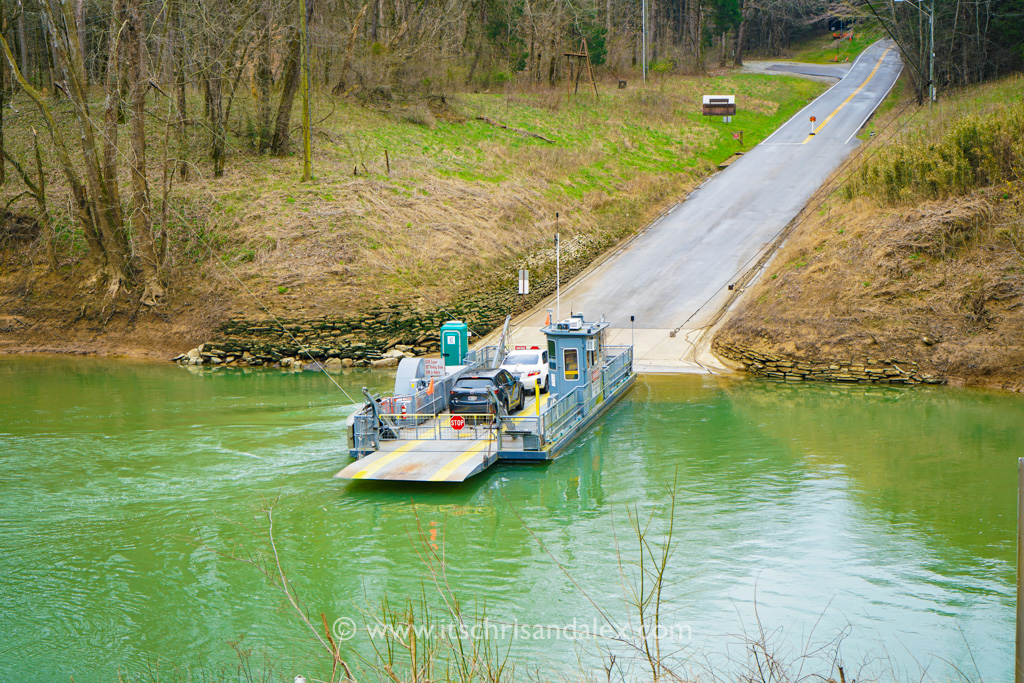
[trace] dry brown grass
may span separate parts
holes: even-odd
[[[788,78],[727,74],[712,78],[675,78],[619,91],[615,82],[600,82],[601,100],[585,95],[569,98],[561,88],[511,87],[504,93],[372,98],[361,100],[314,99],[314,181],[298,183],[300,159],[259,157],[249,148],[253,105],[244,92],[236,102],[229,132],[229,156],[224,178],[211,178],[207,156],[209,141],[198,98],[192,104],[190,179],[175,182],[165,224],[173,237],[165,271],[173,302],[158,313],[172,320],[188,313],[187,305],[218,311],[217,316],[262,314],[262,309],[292,316],[349,314],[370,305],[411,300],[436,305],[505,283],[524,262],[545,270],[557,211],[564,244],[586,244],[591,253],[643,227],[667,205],[682,197],[736,147],[727,129],[709,124],[699,114],[699,93],[724,89],[752,102],[739,123],[753,140],[762,137],[822,88],[817,84]],[[9,266],[0,304],[21,309],[29,318],[75,318],[77,302],[95,297],[78,287],[79,238],[66,211],[66,191],[59,173],[51,173],[49,195],[61,232],[61,273],[49,279],[49,294],[27,301],[19,294],[40,256],[20,243],[2,254]],[[33,111],[18,100],[20,114],[5,121],[9,150],[18,158],[28,158]],[[159,168],[164,100],[157,99],[152,118],[151,184],[159,206],[161,194]],[[12,208],[27,216],[32,208],[21,198]],[[532,131],[553,142],[528,137],[516,131]],[[0,200],[19,190],[9,183]],[[58,105],[63,122],[69,114]]]
[[[965,198],[928,203],[909,209],[880,209],[863,199],[825,209],[805,221],[720,333],[722,340],[808,359],[908,359],[919,363],[923,371],[943,375],[958,381],[1021,389],[1024,385],[1024,255],[1013,248],[1012,238],[1022,233],[1024,189],[1019,183],[1011,189],[979,191]]]
[[[1019,141],[1006,145],[1005,129],[1019,125],[1022,78],[1016,77],[953,94],[933,109],[918,109],[908,100],[891,102],[871,126],[879,132],[873,144],[862,147],[845,168],[835,175],[812,203],[777,256],[719,333],[719,340],[807,359],[832,359],[899,358],[917,361],[922,370],[958,381],[1024,389],[1024,179],[1020,175],[1020,161],[1024,156]],[[986,159],[998,158],[1000,173],[971,173],[971,182],[929,186],[920,173],[894,177],[891,171],[904,159],[964,161],[965,154],[986,169]],[[964,130],[983,133],[964,145]],[[993,147],[977,147],[990,130]]]

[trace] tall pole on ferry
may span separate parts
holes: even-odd
[[[560,247],[559,228],[558,223],[559,213],[556,211],[556,231],[555,235],[556,257],[556,317],[555,322],[557,323],[561,319],[560,316]]]

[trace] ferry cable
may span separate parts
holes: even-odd
[[[353,404],[358,403],[334,378],[326,369],[323,364],[315,360],[307,350],[303,351],[303,346],[285,326],[275,314],[271,312],[255,293],[238,277],[204,237],[192,229],[181,212],[172,207],[171,211],[178,216],[182,225],[186,226],[186,230],[206,247],[210,253],[241,286],[264,312],[271,317],[280,328],[309,360],[318,366],[320,370],[345,396]],[[183,160],[175,159],[176,164],[179,162],[188,163],[199,176],[201,181],[200,186],[215,200],[208,186],[208,182],[196,164]],[[103,130],[93,124],[94,131],[99,133],[109,145],[113,143]],[[68,98],[74,107],[78,108],[84,118],[92,124],[92,118],[82,111],[77,102],[72,99]],[[131,160],[119,149],[117,145],[113,144],[117,154],[123,158],[131,168]],[[220,138],[227,144],[226,135]],[[249,161],[250,165],[255,166],[253,162]],[[168,208],[165,203],[164,210]]]

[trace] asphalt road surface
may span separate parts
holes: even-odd
[[[728,285],[754,264],[776,235],[793,219],[832,172],[839,166],[859,143],[856,134],[888,93],[903,68],[896,49],[886,40],[869,47],[837,83],[762,142],[712,178],[608,260],[562,289],[560,315],[567,318],[570,308],[594,320],[604,314],[614,330],[631,330],[630,316],[635,316],[636,359],[656,365],[686,364],[675,337],[686,338],[686,331],[701,329],[729,299]],[[545,307],[555,307],[552,300],[516,322],[524,331],[543,323]],[[616,341],[629,341],[619,333]]]

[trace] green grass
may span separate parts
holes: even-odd
[[[208,158],[209,134],[202,118],[202,99],[190,92],[192,178],[177,182],[171,195],[170,230],[187,261],[193,263],[209,253],[194,232],[216,237],[217,247],[256,290],[274,300],[282,280],[301,273],[318,286],[318,302],[329,307],[343,297],[362,301],[358,289],[400,294],[409,284],[430,283],[451,290],[549,246],[553,213],[560,212],[563,235],[586,233],[602,246],[643,227],[666,204],[677,201],[728,156],[757,144],[827,86],[792,76],[732,73],[714,77],[691,78],[671,75],[619,90],[616,83],[601,83],[599,100],[584,91],[570,97],[561,88],[489,93],[448,93],[448,110],[430,110],[426,101],[395,102],[382,110],[321,94],[312,99],[314,182],[301,183],[301,154],[275,158],[255,154],[249,123],[256,107],[247,91],[240,90],[228,129],[228,154],[225,177],[213,179]],[[731,124],[701,114],[701,94],[735,94],[739,109]],[[159,187],[164,108],[150,120],[150,183]],[[8,148],[19,158],[29,155],[26,131],[16,127],[35,120],[29,114],[7,125]],[[60,215],[61,175],[51,174],[54,211]],[[337,285],[337,295],[322,287],[325,279]],[[744,134],[743,147],[731,135],[740,129]],[[267,248],[267,239],[281,247]]]
[[[813,63],[853,62],[867,47],[885,36],[883,29],[873,20],[864,20],[845,32],[854,34],[852,40],[844,39],[834,40],[832,32],[826,31],[814,34],[794,44],[786,57],[795,61]]]
[[[324,124],[344,131],[342,144],[317,145],[317,166],[364,164],[374,176],[381,176],[385,149],[392,160],[409,160],[440,177],[453,177],[469,182],[501,183],[521,179],[530,166],[548,171],[554,186],[562,187],[567,196],[577,199],[588,192],[613,190],[623,181],[645,173],[676,173],[694,170],[703,160],[716,164],[739,148],[732,138],[733,130],[743,130],[745,147],[756,144],[824,88],[805,79],[751,74],[737,74],[710,79],[667,79],[664,88],[652,85],[627,91],[604,90],[596,103],[589,94],[568,98],[558,90],[514,95],[467,94],[454,97],[464,122],[436,121],[433,126],[409,125],[395,116],[383,115],[348,104],[337,106],[335,117]],[[731,125],[700,114],[699,96],[707,91],[736,94],[740,110]],[[536,133],[555,141],[551,143],[497,128],[478,119],[480,115],[516,129]],[[539,152],[544,159],[532,159]]]
[[[890,205],[964,195],[976,189],[1019,180],[1019,170],[1024,154],[1024,78],[1015,76],[964,91],[947,93],[934,107],[907,107],[900,116],[896,111],[879,118],[885,135],[897,132],[881,144],[880,149],[847,180],[843,190],[847,200],[859,195],[867,195]]]

